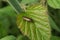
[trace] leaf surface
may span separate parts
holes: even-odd
[[[60,0],[47,0],[48,5],[53,8],[58,9],[60,9]]]
[[[48,18],[47,10],[44,6],[40,5],[33,5],[35,6],[28,7],[25,13],[20,13],[22,14],[18,15],[17,19],[17,23],[18,27],[24,35],[28,36],[31,40],[49,40],[50,38],[51,33],[49,32],[51,32]]]

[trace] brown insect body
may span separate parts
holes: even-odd
[[[24,16],[23,19],[29,22],[33,21],[32,20],[32,19]]]

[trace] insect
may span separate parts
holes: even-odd
[[[32,19],[24,16],[23,19],[29,22],[32,22]]]

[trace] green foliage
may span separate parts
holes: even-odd
[[[6,7],[1,9],[0,10],[0,23],[1,25],[0,34],[1,32],[0,37],[5,36],[8,34],[12,34],[16,36],[19,34],[20,34],[20,33],[17,27],[16,20],[16,12],[9,6]],[[5,33],[4,34],[4,32],[5,32]]]
[[[11,26],[10,31],[9,29],[9,34],[17,36],[22,33],[19,32],[21,31],[17,29],[19,28],[15,25],[16,26]]]
[[[21,3],[24,4],[32,4],[38,2],[38,0],[22,0]]]
[[[60,40],[60,0],[46,0],[48,1],[44,0],[0,0],[0,40]],[[12,6],[10,6],[5,5],[5,2],[8,4],[8,3]],[[6,6],[2,7],[4,5]],[[44,5],[41,5],[42,4]],[[13,35],[15,36],[12,36]]]
[[[24,11],[26,11],[25,14],[22,13],[22,14],[18,15],[19,17],[18,17],[19,20],[17,20],[18,22],[17,23],[22,32],[25,35],[28,36],[31,40],[42,40],[43,39],[43,40],[48,40],[50,38],[50,26],[49,27],[48,16],[46,15],[47,12],[46,12],[47,10],[43,8],[47,8],[42,6],[39,6],[36,4],[36,6],[30,7],[30,9],[29,8],[27,8],[27,11],[25,10]],[[19,3],[18,0],[14,0],[12,1],[12,0],[7,0],[9,4],[12,5],[15,9],[17,9],[16,11],[18,11],[17,13],[19,13],[20,10],[22,9],[19,10],[17,9],[17,4],[19,9]],[[31,22],[25,21],[23,20],[23,16],[25,16],[32,19],[34,21],[30,23]],[[33,0],[29,1],[26,2],[22,0],[22,3],[26,4],[25,3],[29,3],[32,2]],[[35,12],[34,11],[36,11],[36,13],[38,13],[38,14],[35,14]],[[38,17],[41,16],[42,18]],[[14,4],[16,4],[15,6]],[[20,6],[21,8],[22,6]],[[39,12],[40,10],[41,12]],[[44,15],[42,15],[43,13]],[[45,23],[45,25],[43,23]],[[29,28],[30,30],[28,30]],[[45,29],[47,29],[46,31]],[[46,35],[46,33],[48,34]],[[41,34],[40,36],[39,34]],[[22,26],[22,29],[21,26]],[[35,8],[35,7],[37,7]],[[37,10],[39,10],[37,11]],[[33,13],[31,14],[31,13]],[[34,16],[34,15],[36,15]],[[45,19],[46,18],[46,20]],[[37,19],[35,20],[35,19]],[[21,22],[23,22],[21,23]],[[38,24],[40,24],[38,25]],[[41,26],[43,26],[41,27]],[[32,28],[32,27],[34,27]],[[28,28],[26,29],[26,28]],[[35,29],[37,29],[35,30]],[[42,29],[44,29],[42,30]],[[35,34],[33,35],[33,34]],[[35,36],[35,35],[37,35]],[[45,37],[45,36],[47,36]],[[24,3],[25,2],[25,3]],[[23,8],[24,9],[24,8]],[[40,8],[40,9],[39,9]],[[21,12],[20,12],[21,13]],[[45,13],[45,14],[44,13]],[[27,16],[28,15],[28,16]],[[43,21],[42,21],[43,20]],[[31,28],[31,29],[30,28]],[[25,30],[24,29],[25,29]],[[39,29],[39,30],[38,30]],[[49,37],[48,36],[49,36]],[[47,38],[47,39],[46,39]]]
[[[16,16],[17,16],[15,11],[9,6],[7,6],[7,7],[1,10],[4,14],[8,16],[7,20],[8,18],[10,23],[10,26],[9,31],[10,29],[9,33],[12,34],[16,35],[20,33],[17,27],[16,20]]]
[[[50,24],[52,28],[59,32],[60,32],[60,30],[58,26],[56,24],[51,17],[49,17],[50,21]]]
[[[22,10],[18,1],[19,0],[7,0],[7,1],[13,8],[18,14],[21,12],[22,12]]]
[[[16,37],[15,37],[11,35],[10,36],[6,36],[6,37],[0,39],[1,40],[16,40]]]
[[[29,40],[29,38],[25,37],[27,36],[19,35],[17,38],[17,40]]]
[[[8,33],[8,29],[9,31],[10,24],[9,20],[8,20],[6,15],[0,12],[0,38],[6,36]]]
[[[60,40],[60,37],[54,36],[53,37],[52,35],[51,40]]]
[[[50,35],[52,34],[50,32],[52,31],[50,30],[50,25],[49,26],[48,15],[47,15],[47,12],[46,13],[47,10],[46,7],[40,5],[35,5],[27,8],[27,9],[25,13],[22,13],[20,15],[19,14],[17,19],[18,28],[20,28],[20,29],[24,35],[27,35],[31,40],[49,40],[50,39]],[[29,19],[29,20],[26,19]],[[29,21],[29,20],[31,20]]]
[[[60,35],[60,20],[59,22],[60,18],[60,15],[59,17],[60,13],[60,9],[54,9],[50,7],[48,7],[48,10],[50,13],[49,12],[50,18],[49,18],[51,26],[53,30],[52,31],[53,35]]]
[[[47,0],[48,5],[56,9],[60,9],[60,0]]]

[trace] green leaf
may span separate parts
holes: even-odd
[[[51,17],[49,17],[50,21],[50,24],[52,28],[59,32],[60,32],[60,30],[56,24]]]
[[[52,36],[51,39],[52,40],[60,40],[60,37],[56,36]]]
[[[33,6],[31,6],[27,8],[26,13],[20,13],[22,14],[18,15],[17,22],[18,28],[20,28],[21,32],[32,40],[49,40],[51,35],[51,32],[49,23],[47,11],[46,7],[45,7],[41,5],[36,5],[36,4]]]
[[[16,18],[17,14],[16,13],[12,8],[11,6],[6,6],[8,7],[1,8],[0,11],[0,15],[2,14],[6,15],[8,20],[10,24],[10,26],[7,25],[9,27],[6,27],[10,30],[5,29],[10,33],[8,34],[12,34],[16,36],[21,33],[20,32],[18,29],[16,22]],[[5,26],[4,26],[5,28],[6,24],[5,22]],[[3,34],[5,35],[4,32]],[[2,17],[3,16],[1,16],[1,17]],[[6,18],[4,20],[7,18],[3,17]],[[3,25],[4,25],[4,24],[3,23]],[[0,25],[0,27],[1,27],[1,26]],[[3,29],[2,28],[2,30],[3,30]],[[5,30],[5,32],[6,32],[6,31]],[[1,32],[0,31],[0,33],[1,33]]]
[[[21,3],[26,4],[30,4],[35,3],[39,0],[22,0]]]
[[[8,34],[9,30],[8,32],[10,25],[10,23],[6,15],[5,14],[0,12],[0,38],[4,37],[4,36],[8,35]]]
[[[15,37],[11,35],[9,36],[7,36],[1,39],[0,40],[16,40],[16,37]]]
[[[58,9],[60,9],[60,0],[47,0],[48,5],[53,8]]]
[[[18,14],[23,11],[22,8],[21,8],[19,3],[18,0],[7,0],[7,1],[14,9]]]
[[[29,40],[29,38],[25,37],[27,36],[19,35],[17,38],[17,40]]]

